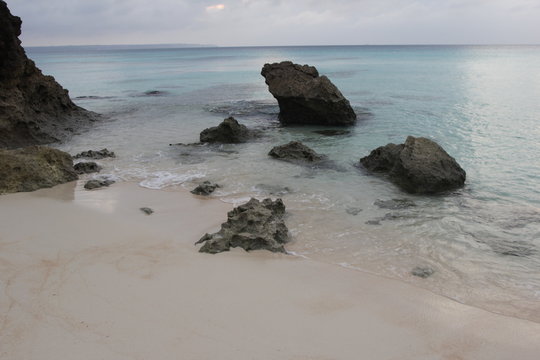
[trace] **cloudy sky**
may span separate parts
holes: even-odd
[[[6,0],[12,12],[23,19],[23,42],[25,46],[46,45],[107,44],[154,44],[175,43],[212,44],[224,46],[285,45],[402,44],[540,44],[540,0],[250,0],[10,0]]]

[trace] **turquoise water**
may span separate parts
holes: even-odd
[[[44,73],[54,75],[80,106],[105,114],[106,120],[60,147],[70,152],[107,147],[119,155],[117,159],[104,161],[102,175],[156,189],[190,188],[206,178],[224,185],[215,196],[224,201],[238,203],[252,196],[282,196],[289,210],[288,224],[294,239],[287,248],[300,255],[403,280],[463,302],[505,314],[540,321],[540,46],[364,46],[338,47],[196,48],[191,49],[33,48],[26,50]],[[264,63],[286,60],[316,66],[321,74],[327,75],[350,101],[360,118],[348,135],[328,137],[313,132],[321,127],[280,127],[277,121],[278,108],[259,73]],[[410,196],[381,178],[370,176],[356,166],[360,158],[374,148],[391,142],[402,143],[408,135],[429,137],[441,145],[467,170],[466,188],[443,196]],[[250,127],[264,129],[264,136],[249,144],[208,147],[168,146],[174,143],[196,143],[200,130],[214,125],[231,114]],[[331,167],[316,169],[271,160],[266,154],[272,146],[297,139],[333,160]],[[398,210],[380,208],[375,202],[397,198],[412,200],[416,206]],[[424,280],[409,274],[414,266],[430,266],[436,273]],[[146,91],[160,91],[160,95],[147,95]],[[366,224],[371,220],[381,220],[379,225]]]

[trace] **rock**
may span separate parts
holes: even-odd
[[[195,189],[191,191],[192,194],[199,195],[205,195],[203,196],[210,195],[213,191],[214,193],[215,189],[221,187],[217,184],[213,183],[209,181],[204,181],[204,182],[198,185]]]
[[[95,180],[90,180],[85,183],[84,188],[88,190],[98,189],[99,188],[103,187],[107,187],[116,182],[112,180],[102,179],[93,179]]]
[[[152,215],[150,214],[154,213],[153,209],[152,209],[148,207],[141,207],[140,210],[147,215]]]
[[[348,130],[339,130],[329,129],[327,130],[318,130],[312,131],[315,133],[326,136],[335,136],[346,135],[350,134],[350,131]]]
[[[99,172],[102,168],[97,163],[93,162],[80,162],[74,165],[74,169],[77,173],[78,174],[86,174],[90,173]]]
[[[415,267],[411,272],[412,275],[423,278],[426,278],[430,276],[435,272],[432,268],[428,267],[423,267],[417,266],[419,267]]]
[[[222,224],[220,229],[217,233],[211,234],[206,234],[195,244],[204,243],[199,251],[215,254],[220,252],[227,251],[232,247],[240,247],[247,251],[254,250],[265,249],[274,252],[285,252],[284,245],[288,240],[288,230],[284,222],[285,208],[281,198],[274,201],[268,198],[262,201],[252,198],[250,201],[233,209],[228,214],[227,222]]]
[[[0,149],[0,193],[8,193],[33,191],[42,188],[46,188],[67,182],[77,180],[78,176],[73,167],[73,162],[70,155],[59,150],[43,146],[29,146],[29,147],[12,150]]]
[[[317,153],[302,143],[298,141],[292,141],[287,144],[278,146],[272,148],[268,155],[277,159],[291,161],[312,162],[316,162],[321,161],[326,159],[326,157]]]
[[[167,95],[167,93],[163,91],[157,90],[148,90],[150,91],[145,91],[144,94],[146,96],[162,96]]]
[[[64,139],[73,134],[74,130],[86,126],[97,119],[97,114],[85,110],[75,105],[70,99],[67,91],[60,86],[52,76],[45,76],[27,56],[18,38],[21,34],[21,19],[11,14],[5,2],[0,0],[0,148],[14,148],[31,145],[45,144]]]
[[[374,172],[387,173],[392,181],[409,193],[436,193],[456,189],[464,186],[466,174],[459,164],[436,143],[426,138],[409,136],[404,144],[390,144],[378,148],[372,151],[369,156],[360,159],[361,164],[368,170]]]
[[[75,155],[74,158],[84,158],[101,159],[109,157],[114,158],[116,157],[115,153],[108,150],[108,149],[105,148],[97,151],[92,150],[84,151]]]
[[[384,209],[388,209],[395,210],[404,209],[412,207],[415,207],[416,205],[412,200],[406,199],[392,199],[390,200],[376,200],[374,204],[380,208]]]
[[[295,64],[289,61],[279,63],[265,64],[262,69],[261,74],[264,78],[270,92],[277,100],[280,108],[279,119],[282,124],[302,124],[342,126],[347,125],[353,125],[356,121],[356,115],[349,102],[326,76],[319,76],[318,72],[315,67]]]
[[[359,213],[363,211],[363,209],[362,208],[354,207],[350,207],[346,209],[346,212],[351,215],[355,216],[359,214]]]
[[[367,225],[381,225],[380,222],[380,220],[369,220],[365,222]]]
[[[238,123],[238,121],[232,117],[230,117],[225,119],[216,127],[207,128],[200,133],[200,143],[242,143],[247,141],[250,137],[250,132],[246,126]]]

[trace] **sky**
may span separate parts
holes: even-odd
[[[395,44],[540,44],[540,0],[288,0],[219,0],[213,1],[195,0],[6,0],[12,13],[23,18],[23,46],[73,45],[144,44],[208,44],[222,46],[334,45]]]

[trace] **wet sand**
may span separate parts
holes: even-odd
[[[537,359],[540,352],[540,324],[495,314],[468,306],[401,282],[289,255],[237,250],[216,255],[200,254],[193,243],[206,232],[217,230],[232,206],[213,199],[203,199],[182,191],[153,191],[130,184],[118,184],[96,191],[82,191],[81,184],[72,183],[31,193],[0,195],[0,359],[7,359],[193,359],[468,359]],[[150,217],[138,209],[145,206],[155,211]]]

